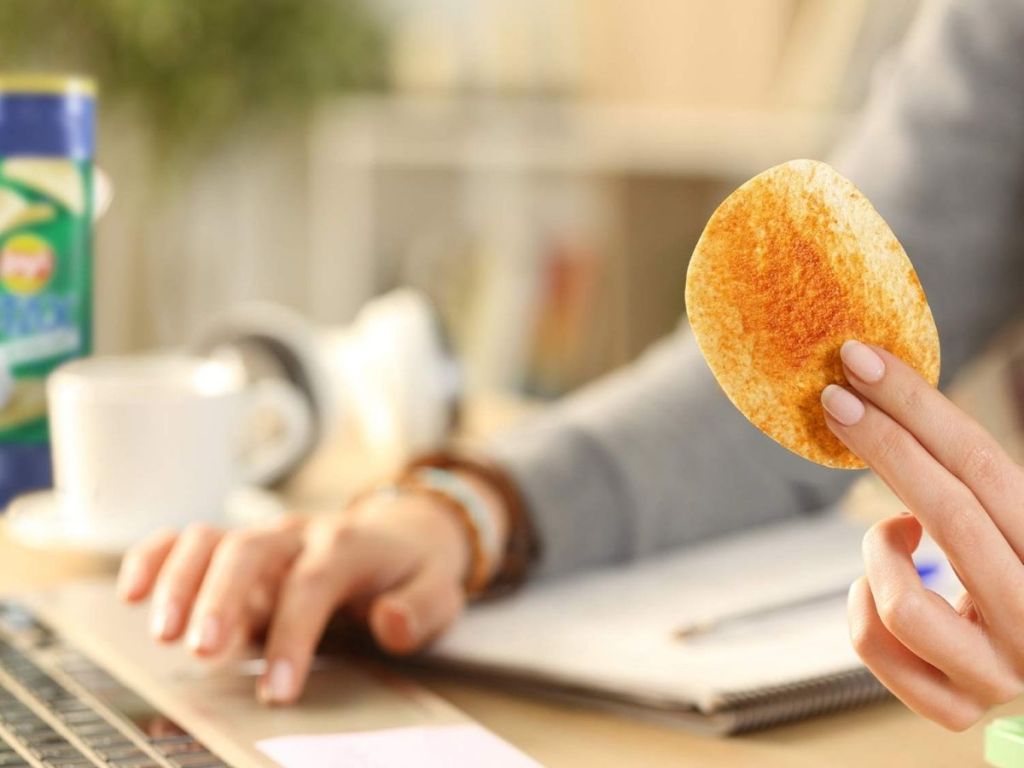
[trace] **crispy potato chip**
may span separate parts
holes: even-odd
[[[738,188],[714,212],[696,246],[687,272],[686,303],[689,320],[703,355],[729,399],[757,427],[792,452],[825,466],[854,469],[865,465],[828,430],[820,403],[820,393],[828,383],[846,384],[838,351],[847,338],[881,346],[909,363],[934,385],[939,377],[939,341],[936,327],[917,275],[896,237],[862,192],[825,163],[798,159],[765,171]]]

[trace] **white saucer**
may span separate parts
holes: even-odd
[[[104,531],[69,518],[60,505],[55,490],[46,490],[23,495],[14,499],[9,505],[3,518],[8,535],[22,545],[39,549],[58,549],[80,551],[99,555],[120,556],[144,535],[143,531],[126,529]],[[285,506],[279,496],[260,487],[245,486],[232,491],[225,502],[223,519],[203,521],[224,527],[239,527],[264,521],[284,514]]]

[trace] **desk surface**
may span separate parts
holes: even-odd
[[[416,673],[417,681],[445,698],[477,720],[550,768],[621,768],[623,764],[642,765],[646,768],[710,766],[775,768],[881,766],[952,768],[981,765],[982,727],[978,726],[963,734],[952,734],[917,717],[894,702],[728,739],[708,738],[597,712],[489,690],[447,680],[432,673]],[[115,564],[74,556],[43,556],[22,548],[0,533],[0,592],[46,587],[77,576],[108,572]],[[1005,706],[1003,713],[1024,714],[1024,704]]]
[[[422,684],[445,698],[490,729],[551,768],[618,768],[624,764],[642,765],[646,768],[705,766],[779,768],[865,766],[927,766],[931,768],[982,766],[983,724],[961,734],[952,734],[910,713],[898,703],[891,702],[730,739],[704,737],[590,710],[479,688],[424,672],[413,675]],[[8,539],[0,526],[0,592],[31,589],[57,584],[69,578],[110,572],[117,566],[114,562],[67,554],[44,554],[23,548]],[[339,482],[337,461],[328,461],[314,467],[296,486],[294,495],[310,500],[327,500],[334,482]],[[505,420],[512,413],[503,407],[489,410],[488,421]],[[1005,706],[996,714],[1024,714],[1024,701]],[[331,466],[333,481],[325,481],[324,466]]]

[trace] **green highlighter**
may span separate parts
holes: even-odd
[[[1024,717],[997,718],[985,728],[985,749],[984,756],[987,764],[996,768],[1024,768]]]

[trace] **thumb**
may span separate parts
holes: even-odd
[[[923,536],[923,527],[920,521],[909,511],[905,511],[892,517],[887,522],[891,529],[901,537],[901,541],[907,552],[912,554],[920,544]]]
[[[405,582],[377,598],[370,608],[369,625],[376,640],[383,649],[394,654],[406,654],[416,651],[449,626],[462,611],[465,601],[462,585],[449,569],[437,566],[427,566],[418,571]]]

